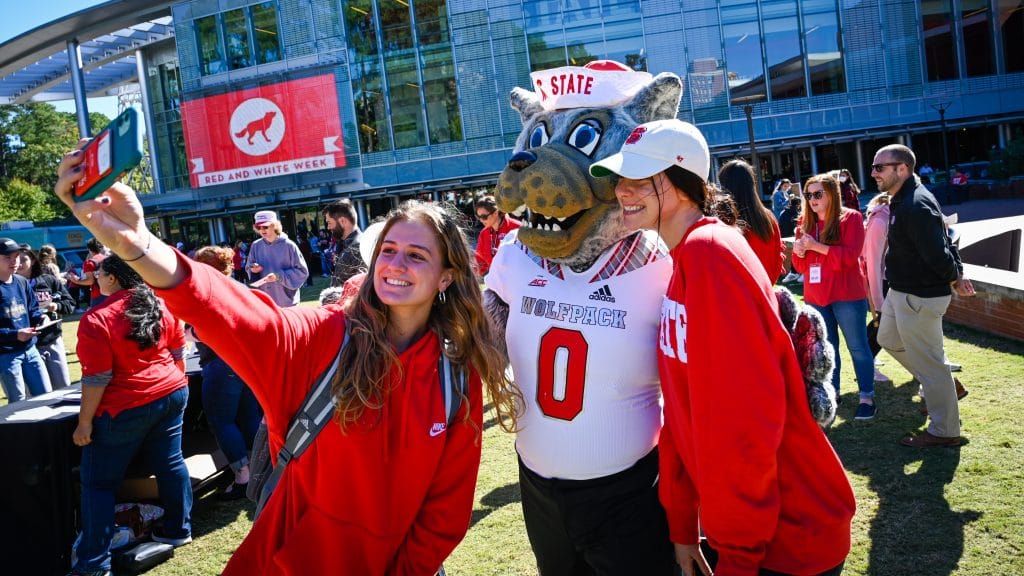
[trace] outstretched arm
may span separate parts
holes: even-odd
[[[142,206],[133,190],[124,184],[116,183],[98,198],[76,203],[71,196],[74,183],[80,179],[84,168],[81,148],[88,140],[84,139],[79,142],[79,149],[65,155],[58,168],[58,179],[55,189],[56,196],[70,208],[75,217],[104,245],[127,262],[149,285],[160,288],[169,288],[177,285],[185,278],[185,272],[179,265],[173,250],[160,240],[155,240],[146,227]]]

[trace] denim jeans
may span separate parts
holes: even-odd
[[[867,299],[850,301],[837,301],[826,306],[810,305],[821,313],[826,325],[828,339],[835,353],[835,368],[833,374],[832,383],[838,397],[840,390],[840,371],[841,365],[839,349],[839,330],[841,329],[854,364],[854,369],[857,379],[860,397],[865,398],[874,398],[874,363],[868,340],[866,327],[868,306]]]
[[[47,345],[41,345],[37,346],[38,350],[47,370],[53,390],[61,389],[70,385],[70,378],[66,355],[66,349],[62,337],[58,337],[55,341]]]
[[[108,414],[96,417],[93,422],[92,442],[83,448],[80,468],[81,486],[81,515],[82,535],[77,551],[77,562],[74,568],[82,572],[109,570],[111,565],[110,545],[115,524],[114,519],[115,493],[123,478],[126,468],[138,452],[143,452],[147,466],[156,476],[160,498],[165,511],[163,518],[164,533],[171,538],[181,538],[191,535],[190,513],[193,499],[190,478],[181,449],[184,410],[188,400],[188,387],[183,387],[163,397],[141,406],[123,411],[113,418]]]
[[[202,402],[206,415],[219,447],[224,453],[232,469],[236,472],[248,463],[248,456],[253,440],[262,418],[262,410],[252,392],[239,376],[220,359],[216,359],[202,368],[203,382],[202,386],[203,394]]]
[[[34,343],[24,351],[14,352],[0,352],[0,378],[9,404],[26,399],[26,383],[28,387],[28,393],[32,396],[43,394],[52,390],[46,367]]]

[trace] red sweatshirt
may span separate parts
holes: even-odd
[[[843,208],[840,214],[840,244],[830,245],[827,256],[809,249],[802,258],[793,253],[793,268],[804,275],[804,297],[806,302],[820,306],[825,306],[838,301],[852,301],[866,298],[866,280],[861,262],[865,233],[862,214]],[[813,266],[820,266],[820,282],[812,283],[813,275],[810,271]],[[823,223],[819,221],[814,237],[820,241],[824,230]],[[798,241],[803,235],[802,228],[798,226],[795,237]]]
[[[470,372],[468,398],[451,429],[438,433],[437,424],[447,421],[437,371],[439,344],[436,335],[431,331],[399,356],[403,377],[393,374],[391,391],[380,411],[369,411],[343,434],[338,425],[329,423],[307,451],[289,465],[271,499],[225,569],[224,575],[307,575],[311,574],[394,575],[432,575],[461,540],[469,526],[481,450],[476,434],[482,427],[481,383],[477,374]],[[207,266],[193,263],[179,254],[179,265],[190,269],[187,279],[175,288],[159,291],[172,311],[196,328],[197,335],[223,358],[254,391],[267,416],[272,455],[280,449],[289,421],[300,406],[311,383],[331,363],[341,343],[345,316],[337,306],[279,308],[264,294],[233,281]]]
[[[478,275],[482,278],[488,273],[491,264],[501,242],[509,232],[520,227],[521,223],[505,214],[497,232],[489,226],[485,226],[479,235],[475,252],[475,257]]]
[[[761,264],[739,233],[710,217],[697,222],[672,252],[675,269],[663,304],[660,336],[659,365],[665,404],[665,425],[660,438],[660,496],[667,513],[672,542],[688,544],[697,543],[699,526],[720,555],[715,576],[754,575],[762,568],[792,574],[816,574],[836,566],[848,556],[855,499],[839,459],[810,414],[802,376],[789,335],[779,319],[774,292],[764,276],[750,272]]]
[[[784,255],[786,247],[782,241],[779,226],[775,219],[771,218],[772,233],[768,241],[763,240],[750,230],[745,231],[744,236],[767,273],[770,281],[774,283],[784,271]]]

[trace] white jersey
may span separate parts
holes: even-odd
[[[654,232],[637,232],[610,247],[587,272],[578,273],[537,256],[517,240],[513,232],[497,251],[485,284],[510,306],[506,337],[516,385],[520,388],[526,405],[515,445],[526,467],[543,477],[581,480],[607,476],[631,467],[656,445],[662,422],[657,354],[660,307],[673,268],[666,247]]]

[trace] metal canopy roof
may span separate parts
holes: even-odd
[[[110,90],[137,79],[135,51],[141,47],[171,38],[174,33],[170,11],[171,1],[137,0],[112,0],[102,4],[77,12],[24,33],[0,45],[0,104],[73,99],[73,93],[69,72],[67,42],[76,39],[79,43],[87,96],[108,96]]]

